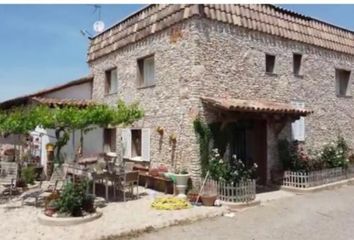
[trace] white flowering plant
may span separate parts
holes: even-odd
[[[290,142],[286,140],[280,140],[278,143],[278,151],[279,157],[283,165],[284,170],[299,171],[307,172],[312,171],[320,170],[328,168],[343,167],[347,167],[349,163],[349,148],[346,142],[342,136],[338,136],[337,140],[325,145],[320,151],[312,151],[306,152],[303,146],[296,141]]]
[[[329,144],[325,145],[323,149],[320,154],[320,159],[324,161],[327,166],[327,167],[331,168],[338,167],[347,167],[349,163],[349,148],[346,142],[343,137],[339,136],[336,142],[332,142]]]
[[[237,183],[251,179],[255,179],[256,177],[257,163],[250,166],[245,164],[242,160],[238,159],[236,155],[233,155],[230,161],[224,161],[219,153],[218,149],[213,149],[210,155],[209,168],[209,172],[212,179],[218,181],[222,180],[228,183]]]

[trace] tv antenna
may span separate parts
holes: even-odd
[[[104,31],[105,27],[105,25],[103,21],[101,19],[101,5],[96,4],[92,6],[94,7],[94,9],[93,13],[98,13],[98,20],[94,22],[93,26],[93,30],[98,34]]]

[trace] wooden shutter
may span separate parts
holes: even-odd
[[[293,140],[301,141],[305,141],[305,119],[304,117],[300,117],[300,119],[292,123],[292,136]],[[305,105],[304,102],[300,101],[294,101],[291,103],[295,108],[300,109],[304,109]]]
[[[123,157],[129,159],[131,158],[131,138],[132,140],[131,134],[131,130],[129,129],[122,129],[122,137]]]
[[[148,128],[143,128],[142,131],[142,160],[145,161],[150,161],[150,129]]]

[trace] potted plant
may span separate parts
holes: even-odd
[[[202,194],[200,198],[201,198],[202,204],[205,206],[214,206],[214,204],[217,198],[217,195],[215,194]]]
[[[178,197],[185,198],[186,198],[185,192],[187,188],[189,177],[190,179],[190,174],[184,169],[180,171],[176,171],[173,175],[178,193]]]
[[[46,206],[45,211],[44,210],[45,215],[50,216],[48,217],[52,217],[54,213],[58,210],[58,205],[56,200],[52,199],[53,200],[50,200]]]
[[[198,197],[199,193],[197,189],[192,188],[189,192],[188,190],[187,197],[187,198],[191,203],[195,203],[197,200],[198,198],[198,202],[201,202],[201,198],[199,196],[199,200]]]

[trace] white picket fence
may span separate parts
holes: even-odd
[[[309,172],[304,172],[284,171],[283,186],[299,188],[306,188],[318,186],[339,181],[353,177],[354,177],[354,165],[351,165],[347,168],[341,168],[341,167]]]
[[[217,193],[218,197],[221,201],[230,202],[248,202],[254,200],[256,197],[256,181],[251,179],[249,180],[234,184],[230,184],[223,181],[219,181],[217,182],[213,180],[208,180],[206,183],[206,191],[210,192],[214,191]]]

